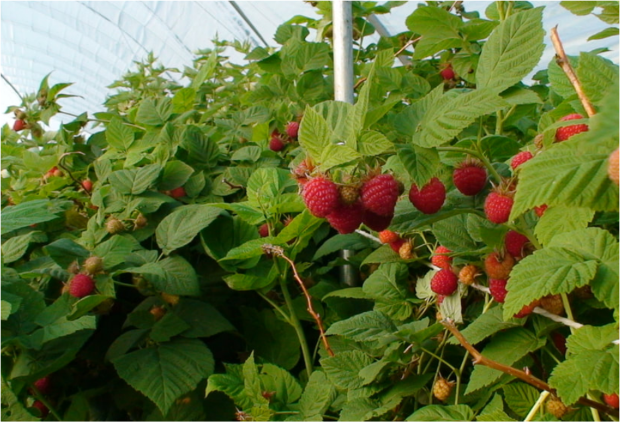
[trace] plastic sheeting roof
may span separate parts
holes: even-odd
[[[36,92],[43,76],[53,71],[50,82],[76,82],[67,92],[83,96],[62,101],[63,110],[76,114],[86,111],[90,113],[103,110],[102,103],[109,91],[106,87],[152,51],[163,66],[181,68],[186,65],[190,66],[194,51],[212,46],[211,39],[249,41],[255,46],[263,46],[262,37],[270,46],[277,46],[272,36],[279,25],[296,15],[320,18],[310,5],[300,1],[156,1],[73,1],[67,2],[1,1],[1,73],[21,93]],[[618,37],[586,42],[587,37],[596,33],[608,26],[593,16],[576,17],[555,2],[532,2],[545,7],[544,22],[546,31],[557,24],[568,55],[608,46],[612,51],[603,55],[618,64]],[[405,17],[412,13],[419,2],[414,1],[394,9],[392,14],[377,16],[392,35],[406,30]],[[20,99],[3,79],[0,83],[0,113],[9,105],[18,104]],[[465,1],[466,10],[479,10],[482,16],[490,1]],[[541,62],[546,65],[554,54],[547,36],[548,47]],[[228,53],[234,61],[241,62],[243,56],[229,49]],[[235,4],[259,32],[260,38],[236,9]],[[1,115],[0,123],[11,121],[13,116]],[[365,44],[378,41],[377,35],[366,38]]]

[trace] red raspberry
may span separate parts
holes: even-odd
[[[378,215],[385,216],[392,215],[399,195],[399,187],[397,182],[391,174],[382,174],[371,179],[364,183],[361,189],[360,196],[364,208]]]
[[[614,394],[603,394],[603,399],[605,403],[614,408],[616,409],[620,408],[619,397],[617,393],[612,393]]]
[[[521,310],[516,314],[515,313],[514,318],[523,318],[533,313],[534,309],[539,305],[539,302],[540,301],[536,300],[528,305],[523,306]]]
[[[440,74],[445,81],[454,79],[455,75],[455,73],[450,64],[448,64],[448,66],[442,70],[441,69]]]
[[[389,243],[389,244],[391,248],[394,252],[399,253],[400,249],[405,242],[405,240],[400,238],[394,241],[390,242]]]
[[[489,279],[489,289],[492,296],[495,301],[499,303],[504,303],[505,299],[507,293],[506,288],[507,281],[502,279]]]
[[[414,183],[411,187],[409,194],[409,198],[413,205],[424,214],[433,214],[440,210],[446,198],[446,190],[444,184],[437,178],[435,177],[420,190]]]
[[[14,121],[13,130],[17,132],[23,130],[26,126],[24,120],[18,119]]]
[[[315,216],[320,218],[324,218],[339,206],[339,192],[337,186],[332,181],[322,177],[316,177],[309,181],[304,185],[302,194],[305,203],[310,212]]]
[[[283,141],[278,137],[272,137],[269,143],[269,147],[272,151],[277,152],[281,151],[284,147],[285,145]]]
[[[453,172],[453,182],[457,189],[464,195],[471,196],[478,194],[484,187],[487,181],[487,173],[481,162],[479,160],[471,159],[467,159],[459,164]]]
[[[89,295],[94,291],[95,287],[95,283],[93,279],[87,275],[83,274],[76,274],[70,282],[69,291],[70,295],[78,298],[82,298]]]
[[[556,331],[556,332],[551,333],[551,337],[553,342],[555,346],[562,355],[565,355],[567,350],[566,345],[566,338],[560,333]]]
[[[452,257],[448,256],[452,251],[445,247],[440,245],[436,249],[431,259],[432,264],[440,268],[445,269],[450,269],[452,261]]]
[[[261,237],[265,237],[269,236],[269,228],[267,223],[265,223],[261,225],[258,230],[259,234]]]
[[[525,246],[529,241],[527,237],[515,231],[511,230],[505,235],[505,247],[509,254],[518,259],[523,258],[525,250]]]
[[[298,122],[292,121],[291,123],[290,121],[286,127],[286,132],[289,137],[293,138],[297,138],[298,136],[299,126],[300,126]]]
[[[547,209],[549,207],[545,204],[542,205],[534,208],[534,210],[538,217],[542,217]]]
[[[437,295],[437,305],[441,305],[445,299],[446,296],[442,295]],[[443,319],[443,317],[438,317],[435,319],[439,320]]]
[[[522,164],[527,161],[528,161],[533,158],[533,154],[531,152],[527,151],[522,151],[513,157],[510,164],[513,170],[515,170]]]
[[[514,259],[510,253],[504,253],[503,257],[497,252],[492,252],[485,260],[485,270],[489,278],[500,279],[507,279],[515,263]]]
[[[380,241],[384,244],[394,242],[400,239],[400,236],[395,232],[389,230],[385,230],[378,233],[378,234]]]
[[[450,296],[457,290],[458,286],[458,279],[456,275],[451,270],[447,269],[442,269],[434,275],[431,281],[431,290],[439,295]]]
[[[364,210],[363,222],[366,226],[372,230],[377,231],[381,231],[386,229],[390,225],[393,218],[393,214],[386,216],[381,216],[374,213],[368,210]]]
[[[46,394],[50,393],[51,389],[51,385],[50,378],[48,377],[44,377],[34,382],[34,386],[40,393],[45,395]]]
[[[88,192],[92,191],[93,183],[91,180],[87,179],[81,183],[84,190]]]
[[[587,124],[576,124],[578,125],[573,125],[561,127],[557,129],[555,139],[556,137],[556,142],[562,142],[567,140],[574,135],[583,132],[590,130]],[[570,114],[560,119],[560,121],[567,121],[585,118],[579,114]]]
[[[32,407],[37,409],[40,413],[40,417],[43,418],[44,418],[49,414],[49,410],[41,401],[37,400],[33,403]]]
[[[509,219],[510,214],[514,201],[511,195],[506,193],[501,193],[493,190],[486,198],[484,206],[485,213],[489,221],[498,224],[506,223]]]
[[[359,227],[362,222],[363,214],[364,211],[360,203],[354,203],[356,204],[345,205],[341,204],[329,214],[326,217],[331,226],[341,234],[346,234],[354,232]]]
[[[171,196],[173,198],[178,199],[186,196],[186,192],[184,188],[185,187],[178,187],[169,191],[169,196]]]

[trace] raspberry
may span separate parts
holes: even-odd
[[[561,400],[557,398],[552,398],[547,401],[546,405],[546,409],[548,413],[552,414],[555,418],[560,419],[568,412],[567,406],[563,404]]]
[[[492,296],[495,301],[499,303],[504,303],[505,299],[507,293],[506,288],[507,281],[502,279],[489,279],[489,289]]]
[[[527,161],[528,161],[533,158],[533,154],[531,152],[527,151],[522,151],[513,157],[510,164],[513,170],[515,170],[522,164]]]
[[[608,169],[608,175],[610,179],[618,186],[620,182],[619,165],[619,149],[617,149],[609,155]]]
[[[460,270],[458,278],[463,284],[470,285],[474,283],[476,277],[480,275],[478,268],[476,266],[469,264],[471,265],[467,265]]]
[[[83,268],[85,269],[87,273],[91,274],[95,274],[103,270],[103,259],[97,256],[93,256],[86,259],[83,264]]]
[[[514,259],[510,253],[504,253],[503,257],[497,252],[492,252],[485,260],[485,270],[489,278],[498,279],[507,279],[515,263]]]
[[[420,190],[417,185],[413,184],[409,192],[409,198],[413,205],[424,214],[433,214],[440,210],[446,198],[446,190],[444,184],[437,178],[435,177]]]
[[[356,202],[359,198],[360,193],[358,187],[354,185],[340,185],[339,188],[340,199],[342,203],[347,204],[351,204]]]
[[[549,207],[545,204],[542,205],[534,208],[534,210],[538,217],[542,217],[547,209]]]
[[[123,222],[115,218],[112,218],[107,221],[106,226],[106,230],[111,234],[116,234],[124,231],[125,229]]]
[[[398,183],[391,174],[384,174],[372,178],[363,184],[360,194],[361,200],[364,208],[378,215],[387,216],[394,214],[394,208],[399,196],[399,190]]]
[[[561,333],[557,332],[552,332],[551,335],[552,340],[555,346],[562,355],[565,355],[567,350],[566,345],[566,339]]]
[[[141,229],[145,227],[148,223],[148,221],[146,217],[141,213],[140,212],[134,221],[134,228],[137,229]]]
[[[178,187],[169,191],[169,196],[175,199],[178,199],[186,196],[186,192],[184,188],[185,187]]]
[[[354,232],[359,227],[362,222],[363,214],[364,211],[360,203],[347,205],[341,204],[329,214],[326,217],[331,226],[341,234],[346,234]]]
[[[49,413],[49,409],[41,401],[37,400],[33,403],[32,407],[37,409],[39,411],[40,415],[41,418],[45,418]]]
[[[446,247],[440,245],[436,249],[431,259],[431,263],[436,266],[443,269],[450,269],[452,258],[446,255],[452,252]]]
[[[93,279],[89,276],[84,274],[76,274],[70,282],[69,288],[69,292],[71,296],[78,298],[82,298],[89,295],[94,291],[95,287],[95,283]]]
[[[487,173],[481,162],[478,160],[468,158],[457,166],[453,173],[453,182],[457,189],[463,194],[469,196],[473,196],[479,193],[483,189],[486,184],[487,178]]]
[[[381,231],[386,229],[390,225],[393,218],[393,214],[388,216],[381,216],[367,210],[364,210],[363,219],[363,223],[372,230],[377,231]]]
[[[399,253],[400,249],[405,242],[405,240],[398,238],[400,239],[394,240],[396,241],[389,242],[389,244],[391,248],[394,252]]]
[[[451,393],[452,389],[454,385],[454,382],[449,382],[444,379],[442,377],[438,378],[433,386],[433,394],[438,400],[443,401],[447,400]]]
[[[510,255],[517,259],[523,258],[525,250],[525,246],[529,241],[527,237],[513,230],[509,230],[506,235],[504,241],[506,249]]]
[[[400,247],[398,252],[401,259],[406,260],[412,259],[413,255],[412,250],[413,252],[413,246],[411,242],[412,241],[405,241],[401,247]]]
[[[605,403],[614,408],[616,409],[620,408],[619,397],[617,393],[612,393],[614,394],[603,394],[603,399]]]
[[[450,64],[448,64],[448,66],[439,72],[443,79],[447,81],[447,80],[451,80],[454,79],[455,75],[455,73]]]
[[[561,295],[557,294],[555,295],[549,295],[544,297],[540,299],[540,306],[544,309],[553,314],[560,316],[564,313],[564,307]]]
[[[42,377],[44,378],[39,379],[33,383],[34,387],[42,394],[46,394],[50,393],[51,389],[51,385],[50,378],[48,377]]]
[[[258,230],[260,237],[265,237],[269,236],[269,228],[267,223],[264,223],[264,224],[260,226]]]
[[[385,230],[378,233],[378,234],[380,241],[384,244],[393,242],[400,239],[400,236],[396,233],[392,231],[388,230]]]
[[[24,120],[18,119],[14,121],[13,130],[17,132],[18,132],[22,130],[26,127]]]
[[[337,186],[332,181],[322,177],[317,177],[307,182],[304,186],[302,194],[305,203],[310,212],[315,216],[320,218],[324,218],[339,206],[339,194]]]
[[[87,179],[81,183],[85,191],[90,192],[92,191],[93,183],[91,180]]]
[[[159,321],[167,312],[165,308],[161,306],[153,306],[149,311],[153,316],[155,320],[155,321]]]
[[[162,292],[161,295],[162,299],[169,304],[173,306],[177,304],[181,298],[177,295],[171,294],[164,292]]]
[[[485,213],[489,221],[498,224],[506,223],[509,219],[510,214],[514,201],[511,195],[504,193],[500,193],[496,191],[492,191],[486,198],[484,206]]]
[[[458,286],[458,278],[451,270],[447,269],[442,269],[434,275],[431,281],[431,290],[437,294],[446,296],[450,296],[452,294],[457,290]]]
[[[298,136],[299,126],[300,126],[298,122],[292,121],[291,123],[290,121],[286,127],[286,132],[289,137],[293,138],[297,138]]]
[[[278,152],[284,149],[285,144],[284,143],[279,137],[272,137],[270,140],[269,145],[269,149],[275,152]]]
[[[442,295],[437,295],[437,305],[441,305],[445,299],[446,296]],[[443,319],[443,318],[440,312],[437,312],[436,317],[437,320],[439,321]]]
[[[534,309],[539,305],[539,302],[540,301],[536,300],[534,301],[528,305],[524,305],[520,311],[516,314],[515,313],[514,318],[523,318],[533,313]]]
[[[590,130],[587,124],[576,124],[578,125],[573,125],[561,127],[557,129],[555,137],[557,142],[562,142],[567,140],[574,135],[583,132]],[[560,119],[560,121],[567,121],[585,118],[579,114],[570,114]]]

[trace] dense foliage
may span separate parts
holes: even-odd
[[[44,128],[72,97],[63,93],[71,84],[42,82],[39,91],[7,111],[15,114],[15,126],[2,128],[2,418],[11,420],[329,420],[521,420],[536,406],[532,420],[608,420],[618,387],[618,67],[594,50],[569,58],[585,94],[597,112],[591,115],[555,59],[534,75],[532,85],[523,82],[539,62],[547,39],[542,26],[542,9],[527,2],[495,2],[481,16],[465,10],[460,2],[428,2],[406,17],[408,31],[369,45],[364,37],[375,32],[368,15],[397,12],[401,2],[353,2],[356,105],[334,101],[331,2],[316,2],[321,20],[297,17],[279,27],[274,38],[279,48],[251,48],[245,43],[215,41],[215,48],[199,51],[192,65],[181,70],[164,68],[152,55],[113,84],[103,112],[77,116],[54,132]],[[471,364],[471,355],[440,321],[452,319],[465,338],[489,360],[519,369],[548,383],[555,392],[549,398],[536,387],[494,368]],[[606,23],[618,24],[618,2],[564,2],[577,15],[594,13]],[[326,331],[329,351],[308,308],[305,289]],[[246,64],[230,63],[225,54],[228,47],[246,54]],[[334,199],[333,204],[315,206],[313,191]],[[343,265],[352,265],[354,280],[340,276]],[[582,396],[600,404],[600,413],[583,404]],[[618,34],[613,26],[592,39]],[[397,55],[408,65],[394,67]],[[182,85],[166,78],[175,72]]]

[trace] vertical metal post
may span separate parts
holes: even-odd
[[[334,60],[334,80],[335,100],[353,104],[354,100],[353,85],[354,87],[353,74],[352,29],[352,9],[350,1],[334,0],[332,5],[333,38]],[[340,278],[343,283],[350,286],[354,286],[358,284],[358,275],[352,265],[344,265],[340,267]],[[354,255],[352,250],[342,250],[340,253],[340,258],[347,259]]]

